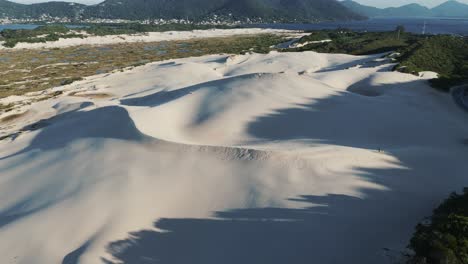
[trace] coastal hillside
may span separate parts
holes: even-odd
[[[142,19],[155,18],[170,19],[174,18],[183,19],[190,18],[188,19],[200,18],[212,11],[222,7],[223,1],[203,0],[131,0],[107,0],[97,5],[88,7],[85,14],[86,17],[91,17],[119,19]]]
[[[15,3],[8,1],[4,0],[0,0],[0,18],[20,18],[18,19],[27,18],[56,17],[66,17],[71,19],[75,19],[79,17],[85,9],[90,7],[84,5],[75,3],[59,2],[50,2],[35,4],[26,5],[22,4]]]
[[[285,22],[311,22],[323,20],[353,20],[361,19],[365,17],[355,13],[335,0],[292,0],[288,1],[268,0],[184,0],[180,1],[174,0],[107,0],[97,5],[89,6],[59,2],[54,2],[30,5],[17,4],[4,0],[0,0],[0,17],[21,18],[58,17],[64,17],[72,19],[100,18],[107,19],[127,19],[131,20],[154,19],[188,19],[194,21],[198,21],[218,19],[226,21]]]
[[[98,10],[97,14],[88,15],[102,18],[115,17],[133,19],[145,17],[150,18],[158,17],[165,18],[177,18],[204,19],[219,16],[229,20],[241,20],[250,19],[268,21],[305,21],[328,20],[344,20],[361,19],[362,17],[354,13],[334,0],[294,0],[288,1],[266,0],[225,0],[221,1],[205,0],[189,0],[181,1],[171,0],[167,1],[157,0],[148,1],[140,0],[107,0],[95,8],[88,9],[94,11]]]
[[[448,1],[432,9],[434,13],[438,16],[443,17],[453,17],[451,16],[460,17],[468,17],[468,5],[455,1]]]
[[[363,5],[352,0],[346,0],[341,3],[351,10],[363,16],[370,17],[451,17],[464,18],[468,17],[468,5],[452,0],[444,3],[431,9],[421,5],[417,4],[410,4],[399,7],[382,8],[384,9]]]
[[[349,20],[362,19],[363,17],[352,12],[338,2],[337,1],[323,0],[291,0],[287,1],[267,0],[229,0],[222,8],[213,12],[214,14],[221,15],[230,15],[241,20],[247,17],[260,18],[267,20],[307,21],[322,20]]]

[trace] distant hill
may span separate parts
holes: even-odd
[[[363,5],[357,2],[350,0],[345,0],[340,3],[356,13],[363,15],[367,17],[377,17],[382,15],[382,13],[383,9],[380,9],[376,7],[369,6]]]
[[[4,0],[0,0],[0,18],[4,17],[25,18],[37,18],[43,15],[54,17],[66,17],[73,18],[80,15],[87,7],[86,5],[64,2],[50,2],[35,4],[27,5],[15,3],[8,1]]]
[[[357,14],[335,0],[107,0],[97,5],[89,6],[59,2],[53,2],[29,5],[13,3],[5,0],[0,0],[0,17],[6,17],[23,18],[27,17],[36,18],[44,14],[55,17],[68,17],[122,19],[138,20],[143,19],[179,19],[204,20],[208,18],[219,17],[228,20],[240,20],[253,19],[267,22],[278,21],[300,22],[324,20],[351,20],[364,19],[362,15]]]
[[[422,6],[418,4],[409,4],[399,7],[394,7],[382,9],[382,16],[391,16],[396,17],[394,16],[409,17],[428,17],[432,16],[432,13],[430,9],[426,7]]]
[[[448,1],[432,9],[432,10],[437,16],[444,17],[468,17],[468,5],[455,1]]]
[[[162,18],[167,19],[176,18],[181,19],[188,18],[192,20],[200,20],[216,16],[234,20],[257,19],[261,19],[267,21],[296,21],[335,20],[350,20],[361,19],[364,17],[351,11],[335,0],[107,0],[102,3],[94,7],[88,8],[85,14],[88,17],[111,18],[139,19],[146,18]]]
[[[107,0],[95,6],[91,6],[86,9],[85,17],[108,18],[133,19],[164,18],[162,19],[183,18],[187,18],[194,19],[205,15],[209,12],[222,6],[222,1],[206,0]]]
[[[304,21],[327,20],[349,20],[362,19],[363,17],[351,11],[342,5],[338,1],[332,0],[228,0],[223,6],[222,8],[213,11],[212,14],[223,15],[232,15],[234,18],[241,19],[248,17],[256,17],[268,20]]]
[[[431,9],[418,4],[412,4],[406,5],[399,7],[383,8],[383,9],[363,5],[351,0],[346,0],[341,3],[347,7],[351,10],[361,15],[369,17],[451,17],[468,18],[468,5],[452,0],[453,1],[448,1],[438,6]]]

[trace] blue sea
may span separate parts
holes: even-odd
[[[5,29],[32,29],[36,28],[41,25],[29,24],[0,24],[0,31],[4,30]],[[72,28],[76,28],[85,27],[87,26],[77,25],[66,25],[66,27]]]
[[[392,31],[399,25],[403,25],[408,32],[421,34],[425,30],[425,34],[447,34],[468,36],[468,19],[422,18],[376,18],[362,21],[342,22],[325,22],[310,24],[271,24],[251,25],[248,27],[257,27],[281,29],[300,30],[310,30],[333,29],[345,28],[358,31]]]
[[[420,18],[376,18],[362,21],[340,22],[325,22],[310,24],[265,24],[249,25],[246,27],[255,27],[299,30],[309,30],[332,29],[345,28],[360,31],[392,31],[399,25],[404,25],[407,31],[415,33],[422,33],[425,28],[425,34],[447,34],[468,36],[468,19]],[[39,25],[25,24],[9,24],[7,25],[0,25],[0,32],[4,29],[33,29]],[[80,27],[78,26],[69,25],[69,27]]]
[[[0,24],[0,31],[4,30],[5,29],[33,29],[37,27],[37,25],[29,24]]]

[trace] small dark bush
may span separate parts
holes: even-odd
[[[74,83],[74,82],[83,80],[83,78],[79,77],[72,77],[74,78],[69,78],[62,81],[61,80],[61,85],[68,85]]]
[[[416,227],[416,231],[410,243],[410,247],[415,253],[410,262],[412,264],[468,264],[468,189],[465,189],[463,194],[452,193],[450,197],[437,208],[427,224],[420,224]]]

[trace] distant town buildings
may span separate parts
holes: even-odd
[[[18,18],[0,17],[0,24],[20,24],[43,23],[74,23],[111,24],[134,23],[153,25],[176,24],[186,24],[209,25],[232,25],[247,24],[266,23],[260,18],[247,18],[243,20],[237,20],[233,18],[231,14],[224,16],[213,15],[200,21],[193,21],[189,19],[153,19],[137,20],[115,19],[91,18],[81,19],[65,17],[54,17],[44,14],[37,18]]]

